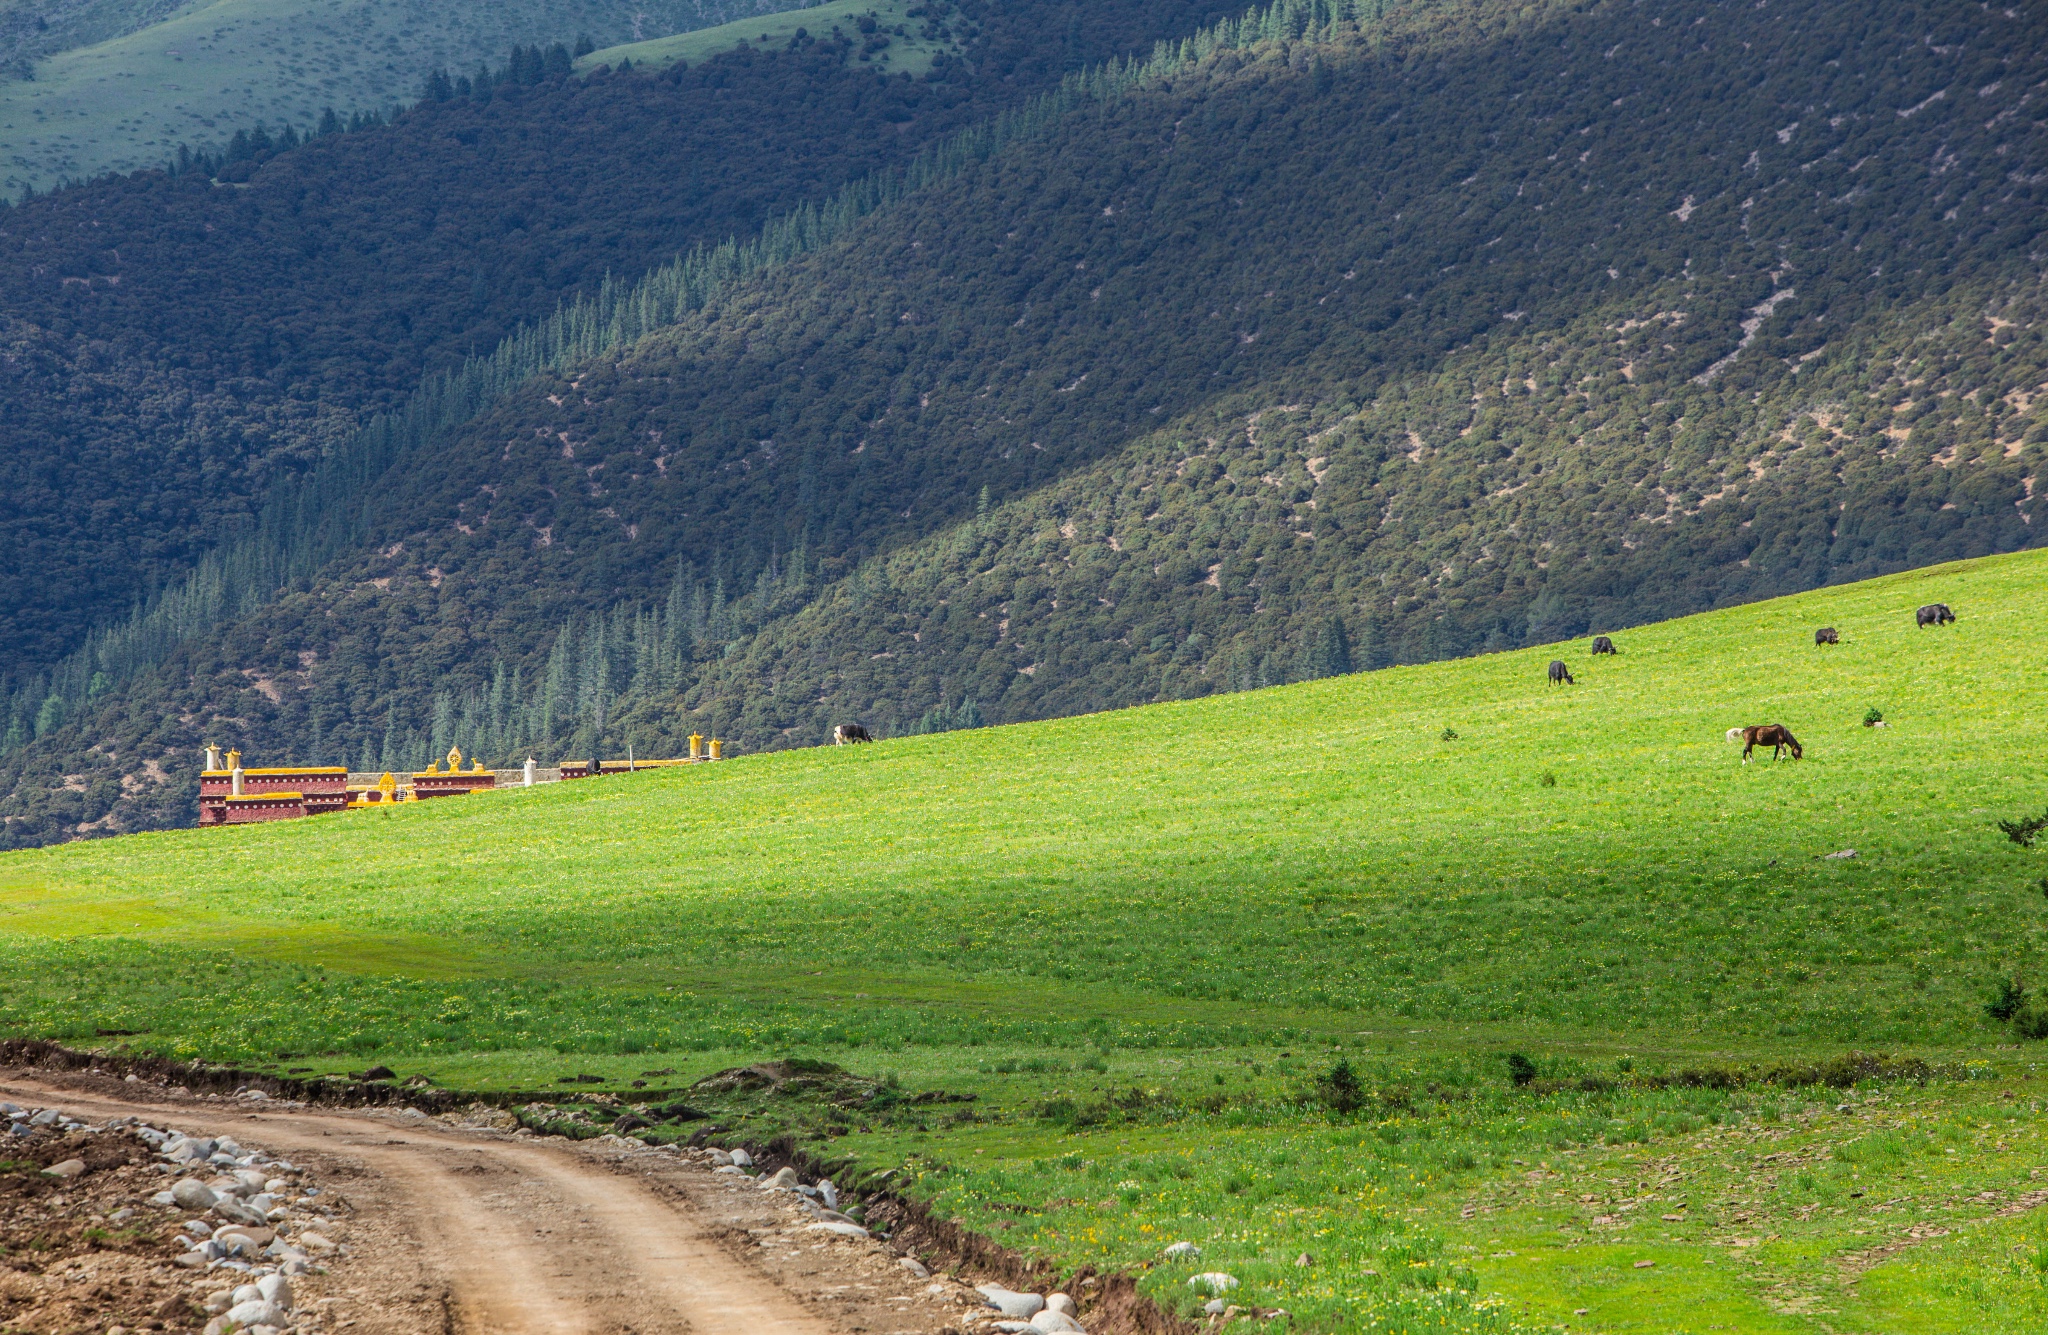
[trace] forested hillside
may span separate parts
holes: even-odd
[[[1093,6],[1060,43],[1037,42],[1056,6],[1021,2],[987,12],[973,0],[959,12],[964,56],[925,80],[884,79],[843,57],[853,38],[668,68],[658,77],[569,77],[536,50],[489,80],[467,76],[385,128],[321,136],[285,152],[257,143],[215,174],[154,172],[60,192],[0,214],[0,495],[0,539],[14,557],[0,576],[0,680],[14,683],[77,646],[88,629],[190,569],[199,555],[249,523],[260,496],[420,383],[613,274],[633,276],[697,244],[716,243],[877,170],[900,165],[929,143],[1058,79],[1071,64],[1137,49],[1214,17],[1223,0],[1136,0]]]
[[[214,734],[266,757],[409,764],[454,740],[491,756],[670,746],[694,728],[754,747],[813,743],[848,717],[888,731],[1045,716],[1534,642],[2034,541],[2034,481],[2048,437],[2041,278],[2043,36],[2036,15],[1942,3],[1849,13],[1837,7],[1470,3],[1390,12],[1293,4],[1162,55],[1144,78],[1100,81],[1068,110],[859,222],[845,238],[742,283],[625,350],[538,380],[377,480],[360,551],[267,608],[114,691],[18,754],[8,831],[17,842],[178,817],[175,792],[119,778]]]

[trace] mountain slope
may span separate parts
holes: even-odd
[[[1062,52],[1032,53],[1028,41],[1048,22],[1049,0],[987,15],[958,61],[935,80],[884,79],[848,58],[848,43],[730,56],[655,77],[558,78],[529,63],[466,95],[420,105],[387,128],[319,137],[287,152],[259,151],[218,170],[103,181],[0,212],[0,422],[0,540],[19,556],[0,577],[0,610],[13,632],[0,648],[0,678],[18,682],[77,647],[91,627],[118,617],[248,524],[266,492],[336,447],[372,413],[393,407],[426,376],[455,366],[576,294],[733,235],[881,169],[901,166],[928,144],[1060,77]],[[1138,0],[1094,6],[1073,35],[1096,60],[1209,20],[1223,0]]]
[[[1525,642],[2030,541],[2044,365],[2035,259],[2043,143],[2032,18],[1935,5],[1874,26],[1831,9],[1711,12],[1587,4],[1524,17],[1476,4],[1303,33],[1316,11],[1282,9],[871,218],[846,242],[767,274],[628,351],[530,387],[378,482],[373,542],[324,578],[201,648],[22,766],[20,831],[45,783],[216,728],[255,753],[394,762],[455,740],[487,754],[673,744],[694,728],[756,746],[811,743],[850,714],[892,731],[944,717],[1027,718]]]

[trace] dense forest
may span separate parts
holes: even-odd
[[[0,539],[16,557],[0,575],[0,612],[12,632],[0,649],[0,680],[15,681],[75,648],[89,629],[190,569],[201,554],[252,521],[260,498],[419,384],[612,274],[634,275],[696,245],[719,242],[880,169],[902,165],[927,145],[1056,81],[1074,65],[1140,49],[1224,12],[1220,0],[1126,0],[1087,8],[966,0],[977,20],[962,55],[926,80],[880,79],[823,42],[794,51],[740,52],[648,79],[608,72],[577,79],[536,49],[488,80],[468,71],[390,125],[237,155],[211,172],[148,172],[58,192],[0,213],[0,508]]]
[[[1820,6],[1694,10],[1664,4],[1452,5],[1412,11],[1292,4],[1161,52],[1141,75],[1109,80],[769,268],[726,286],[632,344],[537,377],[366,483],[358,546],[246,616],[77,706],[14,705],[7,838],[19,842],[187,820],[176,776],[209,736],[267,757],[385,766],[414,763],[451,741],[495,757],[668,747],[695,728],[753,747],[812,744],[849,717],[886,732],[1010,721],[1508,647],[2035,541],[2035,476],[2048,440],[2040,262],[2043,46],[2033,18],[1941,3],[1854,14]]]

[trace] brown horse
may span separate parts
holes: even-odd
[[[1736,734],[1744,741],[1743,762],[1748,762],[1754,749],[1759,745],[1770,746],[1773,752],[1773,760],[1779,759],[1781,752],[1788,751],[1794,760],[1803,759],[1803,749],[1787,728],[1780,724],[1746,726],[1739,730],[1731,730],[1731,741]]]

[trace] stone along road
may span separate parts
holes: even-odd
[[[507,1335],[693,1332],[697,1335],[831,1335],[834,1331],[905,1335],[956,1329],[986,1304],[966,1283],[920,1277],[879,1241],[816,1231],[790,1193],[760,1191],[751,1180],[718,1175],[693,1158],[614,1139],[598,1145],[453,1126],[414,1112],[247,1107],[230,1100],[192,1098],[101,1078],[0,1071],[0,1097],[24,1104],[59,1106],[81,1118],[138,1117],[157,1126],[234,1139],[305,1166],[350,1206],[349,1257],[317,1286],[326,1299],[302,1326],[371,1335],[456,1331]],[[166,1235],[183,1215],[159,1210]]]

